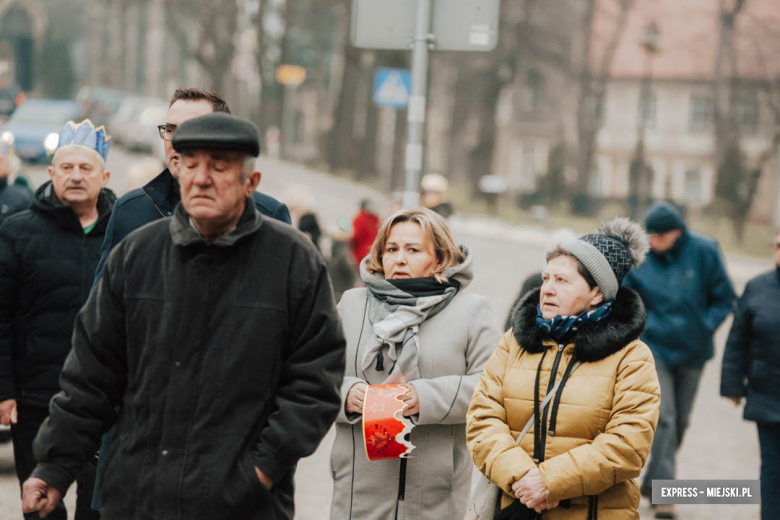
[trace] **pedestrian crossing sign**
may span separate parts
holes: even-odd
[[[375,105],[380,106],[394,108],[407,108],[411,91],[411,76],[410,71],[403,69],[385,68],[381,68],[375,73],[373,98]]]

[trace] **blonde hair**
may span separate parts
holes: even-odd
[[[401,209],[391,215],[382,225],[375,240],[372,245],[366,265],[366,269],[370,272],[384,276],[382,261],[384,250],[392,228],[399,223],[411,222],[419,225],[422,230],[425,246],[431,245],[437,258],[437,265],[433,276],[440,282],[446,282],[447,278],[442,273],[447,269],[460,264],[465,261],[465,256],[454,242],[446,222],[440,215],[426,208]]]

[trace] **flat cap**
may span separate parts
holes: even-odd
[[[258,129],[252,122],[226,113],[218,112],[191,119],[179,125],[174,134],[172,144],[177,153],[189,148],[200,148],[230,150],[244,152],[252,156],[257,157],[260,151]]]

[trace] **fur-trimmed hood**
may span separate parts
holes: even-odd
[[[577,359],[586,362],[598,361],[621,350],[632,341],[639,338],[645,327],[646,321],[645,307],[636,292],[626,288],[620,288],[612,305],[612,310],[608,317],[601,321],[583,325],[571,341],[575,344],[574,352]],[[542,331],[536,323],[537,307],[540,301],[540,290],[537,289],[527,294],[517,307],[512,322],[514,336],[521,348],[530,353],[541,353],[547,348],[542,341],[552,339]]]

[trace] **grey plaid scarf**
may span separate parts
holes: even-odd
[[[369,301],[369,319],[374,333],[365,348],[361,369],[366,370],[382,355],[383,347],[388,346],[387,355],[392,363],[385,383],[403,384],[420,378],[419,363],[420,346],[418,333],[420,324],[437,314],[446,307],[458,292],[469,284],[473,276],[471,269],[472,263],[472,255],[470,249],[465,246],[459,246],[466,259],[459,265],[446,269],[442,274],[456,286],[444,285],[442,293],[422,296],[416,296],[400,289],[380,275],[373,274],[366,269],[366,258],[360,264],[361,279],[368,285]],[[410,348],[403,347],[410,341],[414,343]]]

